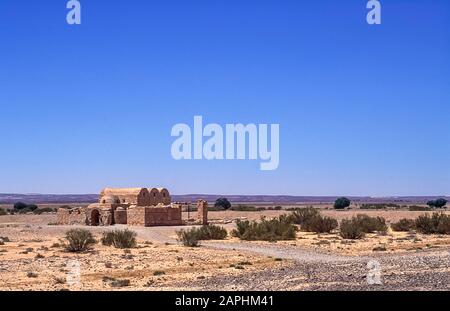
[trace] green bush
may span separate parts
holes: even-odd
[[[360,239],[364,237],[365,235],[364,231],[362,229],[360,224],[356,218],[351,218],[353,219],[343,219],[340,225],[340,234],[342,238],[347,239]]]
[[[400,232],[407,232],[413,230],[415,227],[415,221],[411,219],[402,219],[397,222],[391,224],[391,226],[392,230]]]
[[[224,240],[227,236],[227,231],[223,227],[212,225],[205,225],[199,228],[192,228],[187,230],[183,230],[177,231],[178,240],[185,246],[194,247],[198,246],[200,240]]]
[[[334,208],[337,209],[344,209],[350,206],[351,202],[348,198],[344,197],[339,197],[341,198],[337,198],[334,204]]]
[[[448,202],[447,200],[443,198],[438,198],[440,199],[428,201],[427,204],[428,206],[436,208],[445,208],[445,207]]]
[[[21,202],[16,202],[14,205],[14,211],[20,213],[26,213],[36,211],[34,210],[38,209],[38,206],[34,204],[28,204]]]
[[[112,231],[104,232],[102,237],[101,240],[102,244],[108,246],[114,246],[114,247],[123,249],[126,248],[132,248],[136,247],[136,233],[127,229],[123,230],[116,230]]]
[[[260,222],[254,221],[241,221],[239,220],[236,222],[237,228],[232,231],[232,235],[237,237],[243,240],[255,241],[256,240],[271,241],[286,240],[291,240],[295,239],[297,229],[293,223],[292,218],[285,215],[282,215],[278,217],[268,220],[265,217],[261,218]]]
[[[432,215],[426,214],[419,216],[415,221],[415,226],[418,232],[425,234],[450,234],[450,216],[443,213],[433,213]]]
[[[2,208],[0,208],[0,216],[3,216],[8,214],[6,210]]]
[[[214,207],[219,208],[223,210],[227,210],[231,208],[231,204],[227,198],[218,198],[215,203]]]
[[[68,243],[66,246],[66,249],[71,252],[82,252],[87,250],[91,248],[92,245],[96,243],[96,241],[93,237],[92,233],[90,231],[83,229],[72,229],[68,231],[67,231],[65,237]]]

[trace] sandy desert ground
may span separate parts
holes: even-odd
[[[384,235],[369,234],[362,240],[354,241],[344,240],[337,234],[318,234],[298,232],[296,240],[273,243],[265,242],[243,242],[231,237],[221,241],[204,241],[199,248],[184,247],[176,241],[176,231],[181,227],[131,227],[138,235],[138,248],[123,250],[96,244],[92,250],[81,254],[67,253],[62,246],[64,233],[73,226],[52,226],[56,219],[54,214],[39,215],[14,215],[0,216],[0,237],[7,237],[9,241],[0,246],[0,290],[223,290],[450,290],[450,236],[440,235],[424,235],[413,232],[390,232]],[[284,211],[244,212],[227,211],[223,212],[210,212],[210,219],[232,231],[235,219],[258,219],[262,216],[271,217],[287,212]],[[323,210],[323,214],[340,219],[348,218],[355,214],[364,213],[373,216],[384,216],[389,222],[405,218],[414,218],[424,212],[394,211],[345,211]],[[98,239],[102,232],[124,226],[107,227],[83,227],[92,231]],[[379,272],[381,284],[369,284],[374,271]],[[81,274],[77,278],[77,268]]]

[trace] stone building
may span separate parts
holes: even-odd
[[[98,203],[90,204],[87,208],[64,209],[59,209],[57,213],[57,223],[63,225],[75,225],[105,226],[117,224],[124,224],[142,226],[151,226],[182,225],[182,210],[181,206],[171,203],[171,197],[169,191],[164,188],[105,188],[100,193]]]

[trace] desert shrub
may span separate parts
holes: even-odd
[[[388,228],[388,227],[384,218],[382,217],[371,217],[367,215],[361,214],[360,214],[353,218],[355,219],[355,220],[359,225],[364,233],[382,232],[386,232]]]
[[[319,210],[316,209],[312,207],[308,207],[306,208],[296,209],[290,216],[293,222],[301,226],[305,223],[311,219],[320,215]]]
[[[0,216],[3,216],[8,214],[6,210],[2,208],[0,208]]]
[[[305,208],[295,207],[289,207],[284,210],[289,211],[295,211],[300,210]]]
[[[66,249],[71,252],[82,252],[87,250],[91,248],[92,245],[96,243],[96,241],[93,237],[92,233],[90,231],[83,229],[72,229],[68,231],[67,231],[65,237],[68,243],[66,246]]]
[[[307,221],[301,226],[302,230],[304,230],[309,232],[322,233],[329,233],[338,227],[338,222],[336,219],[329,217],[319,215],[317,216],[312,218]]]
[[[102,244],[108,246],[114,246],[114,247],[123,249],[124,248],[132,248],[136,247],[136,236],[137,234],[133,231],[126,229],[124,230],[116,230],[112,231],[104,232],[101,239]]]
[[[29,206],[25,203],[21,202],[16,202],[13,207],[16,211],[24,209],[28,207]]]
[[[102,279],[104,283],[109,283],[111,287],[126,287],[130,285],[130,280],[128,279],[118,279],[107,276],[106,276]]]
[[[227,210],[231,208],[231,204],[227,198],[218,198],[215,203],[214,207],[219,208],[223,210]]]
[[[37,278],[38,276],[39,275],[33,272],[28,272],[27,275],[28,278]]]
[[[278,217],[268,220],[263,217],[260,222],[254,221],[244,221],[238,220],[236,223],[237,227],[233,230],[232,235],[237,237],[243,240],[259,240],[270,241],[287,240],[291,240],[295,239],[296,235],[296,228],[292,221],[292,218],[285,215],[282,215]]]
[[[340,197],[335,200],[334,207],[336,209],[344,209],[350,206],[351,202],[348,198],[344,197]]]
[[[56,209],[55,208],[45,207],[47,208],[42,208],[34,210],[33,213],[39,215],[43,213],[51,213],[56,212]]]
[[[223,227],[212,225],[205,225],[196,230],[199,230],[199,239],[202,240],[222,240],[226,238],[227,236],[227,231]]]
[[[18,213],[26,213],[36,211],[34,210],[38,209],[38,206],[34,204],[28,204],[21,202],[16,202],[14,205],[14,211]]]
[[[111,286],[114,287],[126,287],[130,285],[130,280],[128,279],[116,279],[111,282]]]
[[[386,246],[382,245],[378,246],[377,246],[372,249],[372,251],[377,252],[382,252],[387,251],[387,250]]]
[[[398,205],[393,203],[372,203],[370,204],[362,204],[360,207],[360,209],[379,210],[391,208],[393,208],[397,209],[402,208]]]
[[[195,247],[199,246],[199,241],[200,239],[198,230],[196,228],[192,228],[190,229],[177,231],[178,241],[180,241],[184,246],[191,247]]]
[[[418,217],[415,221],[415,226],[418,232],[425,234],[450,234],[450,216],[443,213],[433,213],[431,216],[427,214],[422,215]]]
[[[402,219],[397,222],[391,224],[391,226],[392,230],[400,232],[406,232],[411,230],[415,228],[415,221],[411,219]]]
[[[266,209],[268,210],[274,210],[279,211],[277,210],[282,210],[282,206],[271,206]]]
[[[248,211],[252,212],[254,211],[258,211],[258,209],[254,206],[240,205],[236,205],[238,206],[233,206],[229,209],[235,211]]]
[[[224,209],[220,207],[210,206],[208,206],[208,211],[223,211]],[[193,209],[190,210],[193,211]]]
[[[188,230],[181,230],[177,232],[178,239],[183,245],[191,247],[195,247],[199,245],[199,240],[224,240],[227,236],[227,231],[223,227],[212,225],[205,225],[199,228],[192,228]]]
[[[343,219],[340,225],[340,234],[342,238],[347,239],[359,239],[364,238],[365,234],[360,225],[360,224],[356,218],[351,218],[353,219]]]
[[[433,209],[429,207],[428,207],[413,205],[411,206],[409,206],[408,210],[411,211],[430,211]]]
[[[337,220],[330,217],[324,217],[320,214],[319,210],[312,207],[308,207],[294,210],[294,211],[289,217],[292,219],[293,223],[300,225],[301,230],[309,232],[324,233],[328,233],[337,228],[338,224]]]

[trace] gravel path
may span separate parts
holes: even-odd
[[[356,258],[314,250],[304,248],[285,245],[271,244],[261,244],[253,242],[252,243],[242,242],[229,242],[225,243],[217,242],[206,242],[206,241],[201,244],[207,247],[221,249],[231,249],[249,252],[272,257],[292,260],[301,262],[312,263],[319,263],[349,261],[354,261]]]
[[[296,255],[293,263],[284,267],[273,269],[267,269],[256,273],[252,272],[238,278],[230,276],[225,276],[210,278],[193,282],[176,284],[181,288],[186,287],[196,290],[210,290],[216,288],[220,288],[224,290],[257,290],[261,291],[270,290],[388,290],[392,291],[401,290],[450,290],[450,251],[435,251],[397,256],[382,256],[378,255],[371,258],[349,258],[345,260],[339,259],[333,262],[328,256],[326,261],[322,261],[319,254],[319,261],[315,262],[309,254],[305,257]],[[379,282],[371,276],[371,270],[367,267],[370,261],[379,263]],[[299,259],[306,257],[306,261]],[[374,280],[376,284],[369,280]]]

